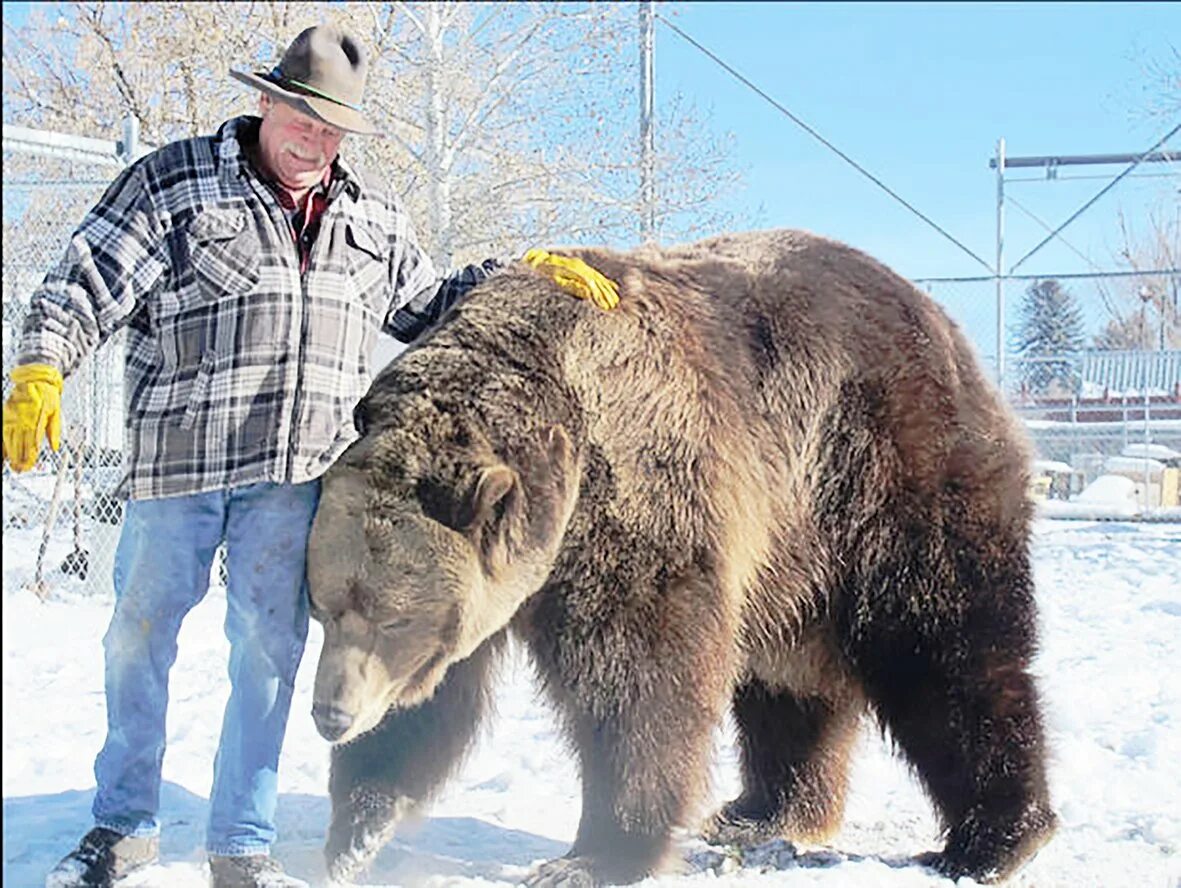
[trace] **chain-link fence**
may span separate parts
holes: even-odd
[[[53,583],[73,577],[91,591],[109,591],[112,560],[121,516],[121,503],[112,495],[120,476],[122,441],[121,342],[116,341],[85,360],[71,377],[68,396],[63,399],[62,450],[56,454],[46,451],[31,472],[15,474],[5,465],[3,472],[4,555],[6,564],[26,564],[37,553],[32,571],[17,570],[21,582],[37,583],[39,591]],[[5,126],[3,148],[3,352],[5,398],[9,389],[8,372],[14,362],[30,296],[47,271],[64,254],[74,227],[124,165],[112,143],[66,138]]]
[[[1061,354],[1021,352],[1014,347],[1023,294],[1030,285],[1055,276],[1004,280],[1009,316],[1003,354],[1003,388],[1028,425],[1039,456],[1039,495],[1068,499],[1107,473],[1131,479],[1141,505],[1149,510],[1177,504],[1176,476],[1181,467],[1181,333],[1177,304],[1181,275],[1169,270],[1056,278],[1077,300],[1085,347],[1106,340],[1107,349],[1075,348]],[[3,467],[4,556],[32,566],[15,572],[6,568],[5,582],[30,583],[41,591],[55,584],[75,582],[86,592],[108,595],[123,504],[113,495],[120,479],[123,438],[122,336],[87,358],[71,376],[63,403],[63,447],[58,455],[45,451],[33,470],[18,475]],[[120,144],[5,126],[3,152],[3,353],[6,390],[30,296],[47,271],[64,254],[76,224],[136,150],[133,128]],[[996,379],[996,282],[994,278],[924,279],[917,282],[948,310],[978,347],[984,368]],[[219,558],[218,575],[224,583],[224,560]]]
[[[944,306],[974,342],[990,344],[980,348],[982,361],[1025,422],[1036,450],[1035,495],[1060,500],[1074,499],[1105,475],[1126,479],[1126,494],[1140,511],[1149,515],[1180,506],[1178,480],[1181,475],[1181,315],[1178,310],[1181,274],[1176,268],[1151,270],[1006,278],[1003,285],[1006,306],[1001,369],[997,367],[997,287],[995,278],[926,279],[916,282]],[[1054,316],[1038,318],[1039,300],[1026,298],[1033,287],[1043,287],[1050,280],[1065,294]],[[1072,347],[1060,350],[1051,346],[1056,337]]]

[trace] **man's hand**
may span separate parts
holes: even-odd
[[[12,390],[3,408],[3,456],[15,472],[27,471],[35,464],[42,439],[47,436],[54,451],[60,448],[61,422],[61,397],[63,378],[59,370],[47,364],[28,364],[15,367],[11,372]]]
[[[617,285],[580,259],[555,255],[539,249],[530,249],[523,258],[524,262],[554,281],[564,290],[577,298],[588,299],[603,310],[613,309],[619,302]]]

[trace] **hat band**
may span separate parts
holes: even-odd
[[[276,66],[270,73],[271,77],[300,88],[320,97],[358,112],[362,111],[361,107],[357,104],[351,103],[338,98],[300,81],[289,78],[284,75],[280,67]]]

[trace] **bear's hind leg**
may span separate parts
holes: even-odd
[[[926,860],[951,877],[970,876],[980,881],[998,881],[1012,874],[1050,838],[1057,822],[1049,803],[1045,767],[1045,745],[1037,692],[1027,668],[1034,649],[1034,615],[1028,567],[1019,565],[1017,572],[979,571],[976,575],[992,573],[989,588],[960,589],[954,606],[936,613],[904,608],[876,614],[860,626],[852,655],[874,708],[920,777],[941,814],[947,836],[944,851]],[[947,596],[930,588],[895,590],[890,597],[915,602],[947,601]],[[926,566],[916,565],[909,577],[926,577]]]
[[[799,842],[818,842],[828,837],[839,827],[843,814],[849,757],[862,709],[859,699],[844,697],[801,696],[785,690],[775,690],[759,679],[751,679],[736,689],[732,708],[737,726],[743,777],[743,793],[720,810],[708,827],[705,838],[714,843],[748,845],[780,837]]]
[[[469,657],[452,665],[432,698],[414,708],[390,710],[378,726],[349,743],[332,747],[329,789],[333,809],[324,853],[330,878],[347,882],[368,865],[392,836],[399,821],[430,798],[460,763],[491,705],[490,676],[505,641],[504,631],[485,642]]]

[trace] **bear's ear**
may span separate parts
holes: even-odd
[[[519,481],[516,473],[506,465],[499,464],[481,469],[470,494],[468,506],[468,525],[484,524],[490,517],[501,518],[510,498],[514,496],[515,488],[519,488]]]
[[[425,515],[455,531],[467,533],[479,528],[488,518],[502,511],[519,480],[514,472],[504,464],[482,468],[458,485],[431,477],[422,478],[417,483],[415,493]]]
[[[481,469],[468,497],[465,510],[465,527],[480,551],[485,569],[495,574],[507,564],[512,550],[519,544],[523,523],[524,504],[521,484],[516,472],[505,465],[499,464]]]

